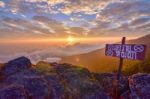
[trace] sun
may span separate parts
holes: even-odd
[[[67,39],[68,44],[74,44],[76,42],[76,38],[72,37],[73,36],[68,36]]]

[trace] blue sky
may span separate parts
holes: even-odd
[[[20,37],[25,38],[31,37],[32,38],[55,37],[62,37],[68,35],[83,37],[103,37],[133,36],[131,37],[150,34],[150,0],[0,0],[0,39],[11,38],[16,38]]]

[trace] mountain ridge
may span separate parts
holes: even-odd
[[[101,49],[87,53],[83,54],[76,55],[65,57],[63,57],[61,63],[69,63],[81,66],[83,66],[81,67],[85,66],[90,70],[94,72],[110,72],[117,71],[118,66],[119,58],[112,57],[106,56],[105,55],[105,48],[104,48],[102,49]],[[150,55],[149,55],[150,53],[150,42],[149,44],[150,40],[150,35],[146,35],[146,36],[141,37],[137,39],[126,41],[126,44],[143,44],[147,45],[146,60]],[[125,59],[124,66],[124,68],[128,67],[130,63],[131,64],[136,64],[141,63],[141,61],[133,60],[129,60]]]
[[[132,99],[136,97],[136,99],[148,99],[150,94],[149,87],[150,83],[149,85],[150,74],[146,73],[140,73],[129,76],[125,76],[123,75],[121,79],[117,85],[116,78],[116,74],[114,73],[94,73],[89,71],[88,69],[66,63],[63,64],[55,63],[40,62],[34,65],[31,63],[30,59],[27,58],[23,56],[15,59],[11,60],[4,64],[0,70],[0,99]]]

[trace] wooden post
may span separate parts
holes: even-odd
[[[121,58],[122,47],[123,49],[122,45],[126,44],[125,43],[125,39],[127,38],[123,37],[122,40],[121,49],[120,56],[119,65],[118,69],[117,80],[114,82],[116,83],[115,86],[115,95],[114,99],[120,99],[119,85],[121,76],[122,75],[121,71],[122,73],[123,60],[122,56]]]
[[[122,72],[121,74],[123,63],[123,58],[121,57],[121,53],[120,54],[120,59],[118,71],[117,78],[118,81],[120,81],[120,76],[121,78]],[[123,37],[122,40],[122,45],[124,45],[125,43],[126,37]],[[122,46],[121,47],[121,51],[122,51]]]
[[[122,40],[121,44],[106,44],[105,54],[106,56],[119,57],[120,59],[119,61],[118,72],[117,72],[115,77],[116,77],[113,82],[113,92],[112,94],[114,98],[112,99],[120,99],[120,94],[121,96],[120,89],[121,80],[124,80],[120,78],[122,78],[122,71],[123,63],[124,59],[139,60],[144,60],[146,51],[146,45],[140,44],[125,44],[126,37],[123,37]]]

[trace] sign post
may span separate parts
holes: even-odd
[[[121,76],[121,72],[123,64],[123,58],[121,57],[121,53],[120,55],[120,59],[118,71],[117,78],[118,82],[119,81]],[[122,39],[121,51],[123,48],[123,46],[125,43],[126,38],[124,36]]]
[[[126,37],[123,37],[122,40],[121,44],[106,44],[106,46],[105,55],[108,56],[116,57],[120,58],[119,61],[119,65],[118,69],[117,78],[115,81],[114,88],[115,86],[115,92],[114,90],[115,94],[115,99],[119,99],[119,83],[121,79],[122,73],[123,61],[124,59],[137,60],[144,60],[146,51],[146,45],[140,44],[125,44]]]

